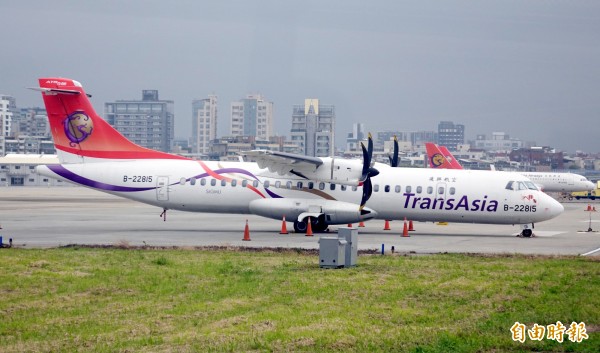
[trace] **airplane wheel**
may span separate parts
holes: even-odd
[[[296,233],[306,233],[307,229],[307,223],[303,221],[296,221],[298,220],[294,221],[294,229]]]
[[[528,237],[528,238],[532,236],[532,234],[533,234],[531,229],[524,229],[522,232],[523,237]]]
[[[324,221],[324,217],[319,217],[316,219],[311,219],[311,224],[313,231],[318,232],[323,232],[328,228],[328,224]]]

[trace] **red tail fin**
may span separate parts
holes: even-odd
[[[446,169],[454,169],[450,163],[446,158],[441,152],[435,144],[429,142],[425,144],[427,152],[429,163],[430,168]]]
[[[439,148],[441,152],[446,158],[451,165],[453,170],[454,169],[463,169],[462,165],[456,159],[445,146],[439,146]]]
[[[47,112],[54,141],[61,163],[75,163],[79,162],[130,159],[186,159],[182,157],[141,147],[128,140],[98,115],[94,110],[81,84],[75,80],[60,78],[40,78],[39,83],[39,89],[42,93]]]

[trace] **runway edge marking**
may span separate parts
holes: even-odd
[[[600,251],[600,248],[598,248],[596,249],[583,254],[581,254],[581,256],[585,256],[590,255],[592,254]]]

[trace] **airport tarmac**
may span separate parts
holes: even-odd
[[[290,235],[279,235],[282,222],[251,215],[192,213],[169,211],[165,223],[160,216],[162,209],[80,187],[5,187],[0,189],[0,232],[5,244],[12,238],[14,247],[35,248],[54,247],[74,244],[152,246],[222,246],[295,248],[318,249],[319,236],[334,236],[339,226],[330,227],[332,232],[308,237],[303,234],[293,234],[292,222],[287,224]],[[489,253],[600,256],[600,212],[586,212],[588,201],[564,202],[565,212],[555,219],[537,224],[532,238],[516,237],[520,230],[518,226],[451,223],[445,226],[430,222],[414,222],[415,231],[410,233],[410,237],[402,237],[403,221],[390,222],[392,231],[384,231],[384,220],[374,220],[367,222],[365,228],[359,228],[358,248],[362,250],[371,249],[380,251],[383,243],[387,252],[393,246],[396,252],[425,254],[434,253]],[[251,241],[242,241],[244,226],[247,219],[249,224]],[[600,203],[596,202],[591,204],[600,211]],[[587,232],[590,225],[590,213],[593,232]]]

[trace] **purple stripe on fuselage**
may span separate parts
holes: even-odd
[[[234,173],[243,174],[251,177],[255,179],[255,180],[259,180],[255,175],[246,170],[238,168],[222,168],[224,169],[219,169],[214,171],[214,173],[221,175],[221,174],[230,173]],[[273,198],[283,198],[283,197],[276,194],[269,190],[270,189],[265,188],[265,191]],[[207,173],[202,173],[204,174],[197,175],[191,178],[194,178],[199,179],[204,177],[211,176]]]
[[[79,184],[90,187],[98,189],[107,191],[130,192],[134,192],[150,190],[156,189],[155,187],[151,187],[141,188],[112,185],[92,180],[78,175],[72,172],[67,169],[62,165],[47,165],[47,167],[55,173],[66,179]]]
[[[265,190],[269,195],[270,196],[273,198],[283,198],[283,197],[276,194],[272,192],[267,188],[265,188]]]

